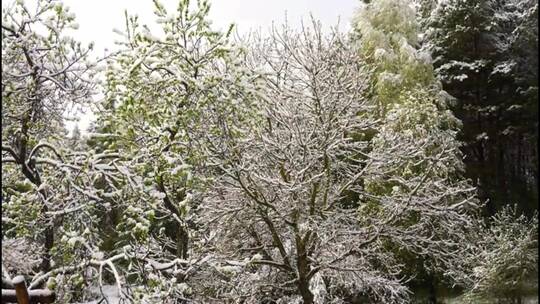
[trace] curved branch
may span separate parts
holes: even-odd
[[[44,147],[48,148],[53,151],[56,156],[63,162],[64,162],[63,158],[62,157],[58,151],[50,144],[44,142],[40,142],[32,149],[28,157],[28,160],[32,159],[33,155],[38,152],[39,149]]]
[[[20,163],[19,157],[18,156],[14,149],[11,147],[2,145],[1,148],[2,151],[6,151],[7,152],[12,156],[16,163]]]

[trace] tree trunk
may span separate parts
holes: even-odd
[[[47,227],[46,227],[44,232],[45,236],[44,245],[44,251],[42,257],[42,261],[40,266],[40,270],[46,273],[47,272],[51,270],[51,256],[50,252],[52,248],[54,245],[54,226],[52,225]]]
[[[19,153],[19,163],[21,166],[21,171],[26,178],[38,188],[42,185],[42,181],[36,169],[33,159],[27,161],[28,141],[27,143],[28,123],[29,118],[23,121],[22,128],[23,135],[19,139],[19,143],[18,147]],[[51,256],[50,252],[54,244],[54,223],[52,223],[46,227],[44,231],[44,251],[42,255],[42,261],[40,265],[40,271],[47,272],[51,270]],[[49,211],[45,202],[48,196],[47,191],[43,189],[38,191],[41,194],[43,202],[41,209],[42,215]]]
[[[305,279],[299,279],[298,285],[299,291],[302,297],[303,301],[304,304],[313,304],[314,298],[314,297],[312,293],[309,289],[309,280]]]
[[[180,223],[177,223],[179,230],[178,228],[177,247],[177,254],[179,258],[183,259],[187,259],[188,257],[188,246],[189,238],[187,228],[182,226]]]
[[[297,260],[298,282],[298,288],[303,300],[303,304],[313,304],[314,298],[312,293],[309,288],[310,279],[308,275],[310,271],[310,267],[305,242],[308,237],[304,239],[296,231],[296,248]]]
[[[433,276],[429,276],[431,277],[429,280],[429,292],[428,303],[431,304],[437,304],[437,300],[435,284],[435,279]]]

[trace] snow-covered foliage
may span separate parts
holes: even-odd
[[[295,32],[289,28],[273,29],[271,37],[260,37],[249,44],[254,52],[247,67],[259,70],[263,76],[263,98],[259,100],[264,120],[249,136],[238,139],[228,135],[214,157],[225,175],[216,180],[210,197],[206,198],[202,206],[209,215],[207,225],[216,235],[209,244],[222,254],[249,261],[249,270],[234,275],[252,283],[248,289],[231,290],[229,297],[246,297],[251,304],[263,298],[284,303],[296,301],[301,298],[303,303],[340,303],[344,297],[362,293],[368,294],[374,299],[389,303],[402,301],[409,295],[396,276],[398,265],[393,264],[391,258],[379,250],[379,237],[388,232],[378,222],[359,226],[356,208],[348,208],[344,199],[346,193],[363,191],[358,183],[370,165],[356,158],[367,149],[368,142],[354,139],[354,134],[375,126],[378,122],[373,118],[361,118],[357,113],[373,110],[362,96],[366,77],[353,45],[339,33],[324,35],[315,21],[312,26],[305,26],[302,32]]]
[[[82,291],[85,286],[99,284],[106,280],[121,288],[131,267],[128,262],[139,261],[143,266],[161,257],[141,252],[137,245],[162,251],[155,242],[135,243],[131,252],[119,244],[126,243],[124,235],[144,235],[149,228],[139,223],[119,225],[110,230],[110,218],[114,218],[114,208],[125,208],[134,199],[147,202],[136,194],[144,192],[142,179],[129,170],[126,156],[110,149],[74,151],[63,133],[63,116],[66,108],[91,101],[97,85],[88,55],[89,49],[65,35],[63,31],[73,25],[74,17],[59,1],[38,1],[35,10],[31,10],[21,1],[3,10],[2,41],[2,232],[6,244],[20,239],[36,248],[34,253],[40,257],[40,265],[34,265],[33,259],[18,258],[6,259],[6,271],[16,271],[30,277],[30,288],[46,286],[57,289],[59,301],[66,302],[86,298]],[[143,224],[153,217],[150,210],[127,208],[128,217],[142,216]],[[17,247],[13,245],[12,252],[17,253]],[[112,246],[109,238],[115,238]],[[147,275],[150,271],[141,273]]]
[[[462,155],[459,149],[461,143],[456,139],[460,124],[448,108],[449,97],[436,79],[429,55],[421,49],[417,39],[420,28],[415,19],[416,13],[409,1],[374,1],[360,10],[355,17],[354,38],[359,46],[360,57],[365,59],[371,71],[370,83],[373,90],[368,93],[369,100],[379,108],[380,125],[371,132],[370,149],[366,157],[372,164],[366,168],[364,183],[365,194],[360,197],[359,210],[362,220],[368,223],[378,219],[383,220],[386,225],[398,230],[399,235],[412,235],[404,241],[395,235],[387,241],[386,245],[399,261],[411,268],[416,264],[422,265],[421,269],[407,270],[416,273],[421,271],[430,273],[443,272],[450,262],[457,249],[458,237],[474,224],[474,216],[470,213],[479,206],[475,196],[475,190],[464,177]],[[406,257],[412,254],[419,262],[411,263]],[[396,81],[387,81],[389,72]]]
[[[436,79],[429,54],[419,49],[421,42],[414,3],[429,3],[433,1],[378,0],[364,5],[355,18],[350,37],[335,30],[325,34],[317,21],[302,25],[301,30],[275,26],[269,35],[255,35],[238,41],[231,40],[232,26],[226,34],[213,30],[208,19],[209,2],[181,0],[173,13],[154,0],[158,32],[152,32],[134,16],[127,16],[119,51],[105,59],[104,82],[98,81],[96,63],[89,58],[90,50],[64,34],[77,27],[72,13],[57,0],[40,0],[31,12],[21,0],[2,11],[2,277],[24,275],[31,289],[47,287],[55,291],[59,303],[111,300],[120,303],[347,303],[352,302],[403,303],[410,300],[411,292],[407,283],[417,272],[403,256],[413,256],[430,273],[441,273],[451,282],[466,288],[471,299],[489,292],[500,276],[508,277],[508,291],[519,285],[538,269],[529,251],[537,245],[533,230],[538,220],[514,219],[507,210],[484,226],[476,216],[478,202],[469,180],[464,179],[462,157],[456,137],[461,124],[448,109],[449,97]],[[66,110],[89,102],[96,106],[98,119],[88,137],[67,136],[63,126]],[[517,60],[499,63],[492,74],[505,75],[521,64]],[[92,100],[99,89],[105,97],[97,103]],[[458,62],[451,66],[472,67],[471,63]],[[524,43],[522,31],[513,45]]]
[[[452,0],[450,1],[440,1],[427,20],[426,39],[425,48],[431,52],[435,58],[434,63],[437,67],[437,76],[445,83],[463,80],[461,75],[479,74],[489,68],[490,62],[481,55],[494,50],[492,48],[497,39],[493,33],[495,29],[489,17],[495,13],[491,0],[472,1]],[[458,56],[464,54],[470,54],[470,56]]]
[[[538,196],[536,171],[538,156],[535,146],[538,136],[536,132],[538,104],[538,0],[448,0],[439,2],[424,21],[425,38],[423,47],[432,54],[437,75],[446,90],[456,98],[454,111],[464,124],[462,139],[465,143],[463,150],[467,156],[468,174],[483,191],[482,198],[490,198],[488,208],[491,215],[508,201],[522,201],[519,206],[530,213],[535,209]]]
[[[18,239],[6,239],[2,240],[2,261],[3,277],[10,273],[14,274],[21,273],[30,273],[35,266],[39,265],[40,259],[36,253],[38,252],[38,248],[24,239],[20,238]],[[11,279],[11,275],[7,275],[7,279]]]
[[[176,11],[170,12],[156,0],[155,14],[162,33],[153,35],[145,25],[140,25],[137,17],[126,16],[126,30],[119,54],[108,59],[106,74],[105,100],[100,104],[101,110],[96,132],[107,132],[111,136],[103,138],[94,137],[91,144],[100,149],[111,149],[123,156],[128,164],[122,169],[133,175],[139,191],[134,195],[111,207],[118,216],[111,222],[119,229],[118,234],[108,240],[113,248],[129,245],[139,246],[164,264],[179,259],[197,260],[206,257],[207,248],[203,247],[199,229],[199,204],[217,173],[209,158],[225,134],[240,138],[246,128],[258,121],[246,119],[255,115],[257,109],[251,101],[257,93],[254,77],[239,65],[245,51],[229,43],[230,28],[228,33],[217,32],[212,29],[207,18],[209,3],[201,0],[195,7],[187,1],[180,1]],[[175,272],[154,274],[150,285],[145,275],[128,283],[133,286],[148,285],[144,292],[151,301],[191,293],[190,280]],[[171,284],[172,278],[180,284]]]
[[[64,34],[64,30],[75,27],[74,18],[67,8],[57,1],[37,1],[35,9],[30,10],[22,1],[5,8],[2,15],[2,221],[2,233],[6,244],[24,238],[24,243],[35,248],[32,253],[40,257],[39,265],[23,256],[6,259],[8,269],[32,277],[31,286],[35,288],[48,281],[69,289],[69,294],[65,297],[60,293],[58,300],[70,301],[73,291],[86,284],[80,274],[86,266],[100,265],[99,272],[100,276],[105,262],[90,260],[99,249],[101,239],[98,233],[100,221],[99,214],[108,211],[106,202],[120,198],[131,191],[118,167],[123,165],[118,154],[105,151],[98,153],[91,151],[71,151],[63,131],[63,117],[67,108],[90,103],[97,84],[93,77],[95,73],[89,55],[89,49]],[[15,243],[11,250],[16,251]]]
[[[369,4],[361,8],[353,18],[353,35],[358,44],[360,55],[370,67],[373,72],[370,83],[370,96],[378,105],[378,111],[383,115],[388,111],[389,107],[399,99],[404,91],[415,91],[430,88],[437,85],[434,81],[433,67],[428,53],[418,50],[419,40],[419,26],[416,21],[414,8],[408,0],[381,0]]]
[[[217,231],[213,244],[226,255],[236,253],[238,259],[248,259],[265,272],[266,284],[252,285],[244,296],[287,297],[289,293],[300,294],[304,303],[314,303],[319,296],[327,302],[363,294],[374,300],[388,303],[405,301],[408,292],[400,280],[402,266],[395,251],[386,249],[391,245],[432,257],[435,263],[448,264],[453,252],[461,228],[469,227],[472,222],[466,211],[475,208],[474,190],[460,176],[462,167],[455,134],[455,119],[445,110],[439,96],[411,89],[402,93],[401,99],[387,104],[387,114],[381,119],[372,100],[364,97],[370,79],[370,64],[360,59],[355,44],[337,34],[323,36],[316,24],[298,33],[288,28],[273,31],[272,35],[255,43],[252,68],[262,68],[265,83],[261,105],[266,122],[249,137],[238,140],[229,139],[219,155],[227,161],[221,166],[225,174],[217,183],[214,196],[205,200],[210,213],[212,231]],[[317,289],[312,281],[318,273],[324,279]],[[220,231],[214,225],[229,227]],[[258,254],[262,259],[250,260]]]
[[[512,300],[518,299],[524,294],[538,290],[538,281],[537,277],[538,269],[538,217],[536,213],[531,219],[517,214],[515,206],[507,206],[486,222],[477,224],[482,228],[477,230],[466,249],[459,256],[460,261],[456,262],[456,268],[449,271],[461,271],[458,281],[467,291],[464,298],[471,303],[489,302],[496,298]]]
[[[96,85],[92,80],[92,64],[88,59],[89,49],[63,34],[63,30],[74,25],[73,15],[60,3],[55,1],[39,1],[33,13],[20,1],[4,10],[2,16],[2,156],[3,171],[2,186],[3,223],[7,221],[4,231],[11,237],[27,237],[43,245],[43,260],[40,268],[45,271],[50,269],[50,255],[54,245],[55,219],[64,214],[72,214],[71,209],[80,210],[94,195],[91,190],[91,175],[98,172],[80,174],[80,168],[89,162],[88,155],[78,155],[65,150],[62,146],[62,136],[63,115],[66,109],[80,103],[88,103]]]

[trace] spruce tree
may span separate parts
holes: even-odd
[[[536,208],[537,194],[537,151],[533,143],[537,137],[535,129],[537,102],[537,64],[538,48],[534,43],[537,39],[536,19],[537,5],[532,1],[452,0],[440,2],[426,22],[426,47],[432,54],[437,75],[444,87],[456,100],[453,112],[464,124],[460,137],[466,144],[463,149],[466,157],[467,172],[479,188],[483,199],[489,199],[487,211],[491,215],[505,203],[519,203],[521,208],[529,211]]]

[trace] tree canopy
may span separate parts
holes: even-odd
[[[258,32],[234,38],[234,25],[222,33],[210,25],[210,2],[181,0],[173,11],[154,0],[157,33],[127,11],[118,51],[104,58],[93,59],[92,45],[85,46],[66,34],[76,29],[75,16],[58,0],[39,0],[34,11],[19,0],[2,10],[2,282],[22,273],[32,289],[46,287],[55,291],[59,302],[85,302],[111,298],[104,291],[113,288],[119,299],[132,303],[413,303],[416,290],[411,282],[426,280],[461,289],[464,301],[474,303],[501,298],[520,298],[525,290],[536,289],[538,218],[529,201],[496,209],[487,217],[480,212],[495,188],[523,181],[528,192],[535,181],[537,153],[526,146],[538,135],[525,123],[514,123],[536,106],[537,75],[529,71],[529,62],[538,65],[535,51],[525,50],[538,36],[532,30],[538,5],[525,1],[442,1],[368,0],[355,12],[350,33],[324,29],[314,17],[296,29],[288,25],[275,25],[265,34]],[[91,104],[97,117],[90,130],[66,130],[66,115]],[[496,174],[474,169],[498,164]],[[514,166],[505,163],[515,156],[520,160]],[[517,150],[506,147],[519,141]]]

